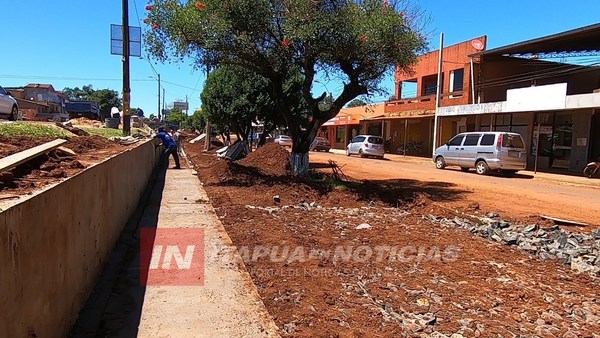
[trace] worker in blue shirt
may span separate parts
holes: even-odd
[[[172,155],[174,159],[176,165],[175,165],[174,169],[180,169],[180,164],[179,157],[177,151],[177,144],[169,134],[164,131],[166,130],[162,127],[158,127],[158,133],[156,137],[160,138],[165,149],[163,156],[163,162],[166,162],[166,166],[168,167],[169,159],[169,155]]]

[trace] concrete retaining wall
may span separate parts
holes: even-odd
[[[159,157],[152,140],[87,169],[59,184],[40,192],[0,213],[0,337],[61,337],[67,335],[97,280],[125,224],[136,208]]]

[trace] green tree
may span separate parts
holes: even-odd
[[[202,131],[205,129],[206,113],[200,109],[198,109],[190,116],[188,118],[185,123],[185,126],[192,129],[193,130],[197,130]]]
[[[301,174],[307,172],[309,147],[321,125],[336,115],[343,106],[355,98],[378,90],[381,79],[396,66],[407,71],[416,60],[416,53],[424,47],[425,41],[417,25],[423,16],[409,1],[398,3],[386,0],[227,0],[203,0],[189,1],[155,0],[149,8],[147,23],[153,28],[145,37],[148,51],[156,58],[164,62],[171,57],[195,56],[198,64],[213,66],[221,64],[238,65],[258,73],[271,81],[276,106],[288,125],[293,141],[292,170]],[[312,92],[313,84],[318,71],[343,80],[343,88],[328,109],[323,110],[318,106],[328,95],[323,93],[314,97]],[[295,114],[286,97],[286,80],[299,68],[303,76],[302,95],[307,107],[303,114]]]
[[[355,99],[351,101],[347,104],[347,107],[357,107],[366,105],[368,104],[364,101],[360,99]]]
[[[170,110],[170,113],[163,119],[167,122],[171,124],[180,126],[186,119],[186,115],[180,109],[174,108]]]
[[[266,79],[247,70],[239,67],[223,66],[212,72],[209,76],[201,93],[202,109],[206,113],[211,124],[222,132],[230,131],[240,136],[242,140],[247,140],[252,128],[252,123],[257,120],[258,112],[266,105],[272,105],[268,90],[265,94]]]

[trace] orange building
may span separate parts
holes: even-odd
[[[431,156],[432,146],[434,118],[435,113],[439,57],[439,49],[419,56],[418,61],[408,73],[398,68],[395,73],[395,99],[385,102],[383,116],[367,118],[361,121],[366,133],[378,135],[391,140],[391,153],[402,153],[402,149],[407,149],[407,144],[412,146],[407,153],[411,155],[422,156]],[[487,41],[487,36],[481,36],[476,38],[443,48],[442,77],[442,85],[440,106],[464,105],[473,102],[473,94],[472,75],[478,71],[478,61],[470,56],[485,49]],[[449,126],[441,130],[451,131],[455,129]],[[444,121],[451,124],[457,122],[448,120]]]
[[[345,149],[351,138],[357,135],[365,132],[365,129],[361,130],[360,120],[380,116],[384,116],[384,103],[378,103],[380,104],[366,105],[357,107],[343,108],[336,117],[326,122],[322,127],[319,136],[327,138],[330,142],[332,148],[339,149]]]

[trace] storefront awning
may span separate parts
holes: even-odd
[[[373,121],[394,120],[405,119],[429,118],[433,118],[434,114],[431,114],[427,115],[419,115],[399,116],[379,116],[360,120],[363,121],[368,121],[366,122]]]
[[[343,115],[341,116],[337,116],[332,119],[329,120],[322,125],[324,126],[332,126],[353,125],[359,125],[360,120],[358,116],[347,115]]]

